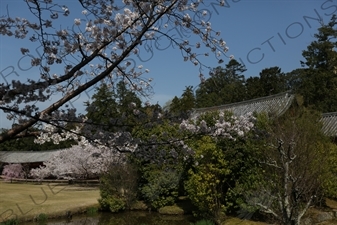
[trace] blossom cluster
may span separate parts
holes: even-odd
[[[245,114],[247,115],[237,117],[233,115],[229,118],[225,117],[225,112],[220,111],[216,119],[214,117],[215,123],[214,125],[208,125],[204,119],[200,119],[199,122],[197,117],[193,120],[183,120],[180,125],[180,129],[186,131],[196,134],[205,134],[210,135],[214,137],[222,137],[231,139],[235,140],[237,136],[238,137],[244,137],[246,133],[248,133],[254,126],[255,117],[250,113]]]
[[[86,146],[78,145],[70,147],[72,148],[55,151],[52,156],[49,160],[43,163],[44,165],[30,171],[30,175],[35,178],[39,180],[52,176],[61,179],[88,178],[98,177],[102,173],[107,171],[110,165],[120,163],[122,163],[124,159],[123,155],[117,152],[105,147],[98,147],[90,144]]]

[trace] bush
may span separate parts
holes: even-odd
[[[106,210],[114,212],[120,211],[127,208],[130,208],[132,204],[136,199],[137,191],[137,172],[131,165],[127,164],[121,164],[117,165],[112,165],[109,171],[105,174],[101,176],[100,181],[100,193],[101,199],[99,199],[99,203],[102,210]]]
[[[180,176],[174,171],[151,171],[147,173],[147,177],[148,183],[144,185],[141,189],[141,193],[145,200],[155,209],[174,204],[178,196],[178,191]]]
[[[184,214],[184,210],[181,208],[175,205],[176,206],[165,206],[159,209],[158,211],[160,214],[171,215],[180,215]]]
[[[0,225],[18,225],[19,223],[20,222],[16,219],[11,219],[4,222],[1,222]]]
[[[324,147],[326,158],[325,162],[322,164],[324,165],[323,170],[321,176],[323,191],[324,196],[330,198],[337,199],[337,145],[332,143],[329,143],[329,145]]]
[[[102,198],[98,200],[100,205],[103,210],[108,210],[112,212],[118,212],[124,210],[125,210],[126,206],[125,200],[123,199],[118,198],[114,196],[108,196],[104,198]]]
[[[97,214],[98,210],[98,208],[96,207],[89,207],[86,212],[89,216],[91,216]]]
[[[198,208],[198,214],[204,217],[219,218],[222,213],[225,212],[224,189],[227,180],[224,178],[231,173],[228,167],[228,163],[225,159],[224,151],[220,150],[213,139],[210,137],[204,136],[199,140],[194,142],[196,151],[195,158],[195,162],[193,166],[189,171],[189,177],[184,184],[189,197],[194,205]]]
[[[47,223],[48,217],[49,216],[43,213],[42,213],[38,215],[37,220],[37,221],[39,225],[43,225]]]
[[[111,196],[108,200],[109,208],[111,212],[117,212],[121,211],[125,209],[125,205],[126,205],[124,201],[124,200],[116,198]]]

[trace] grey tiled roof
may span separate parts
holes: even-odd
[[[0,162],[5,163],[25,163],[40,162],[44,162],[50,159],[55,152],[59,151],[61,150],[55,150],[53,151],[35,151],[37,152],[31,151],[1,151],[0,154]]]
[[[203,113],[211,111],[231,111],[234,115],[239,116],[243,115],[250,112],[256,112],[258,113],[265,112],[276,117],[282,115],[289,108],[293,101],[295,95],[288,92],[278,94],[269,96],[236,103],[228,104],[219,106],[203,108],[198,108],[194,110],[191,116],[193,118]]]
[[[322,118],[323,126],[322,130],[324,134],[328,136],[332,136],[337,137],[337,112],[333,112],[331,113],[326,113],[322,114]]]

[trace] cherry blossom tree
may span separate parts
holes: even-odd
[[[85,178],[85,179],[97,177],[101,174],[105,172],[109,169],[111,165],[124,163],[125,157],[119,153],[105,147],[104,146],[98,147],[88,144],[86,146],[78,145],[72,146],[71,148],[62,150],[55,152],[51,158],[38,168],[31,170],[30,175],[35,178],[39,180],[43,179],[47,177],[51,176],[55,177],[59,179],[66,179]]]
[[[11,182],[13,178],[24,178],[24,172],[23,168],[21,164],[7,164],[9,165],[5,165],[3,169],[2,174],[5,180],[11,180]]]
[[[171,46],[176,46],[181,52],[183,61],[189,61],[200,68],[200,77],[203,78],[202,70],[205,66],[200,58],[212,54],[220,64],[224,61],[225,54],[228,50],[226,43],[220,36],[220,32],[213,30],[209,18],[209,11],[205,10],[210,2],[204,3],[200,0],[158,0],[152,1],[130,0],[117,1],[93,0],[80,0],[67,3],[54,0],[23,0],[21,4],[26,5],[33,16],[28,18],[14,17],[14,11],[0,17],[0,35],[30,41],[32,47],[26,45],[21,48],[21,52],[24,56],[31,57],[31,65],[39,69],[39,74],[25,81],[13,79],[11,83],[0,83],[0,109],[7,114],[7,118],[17,122],[14,126],[6,132],[0,135],[0,143],[12,138],[29,135],[29,128],[40,123],[50,124],[54,131],[67,130],[71,135],[80,134],[91,140],[98,140],[99,142],[125,140],[118,144],[110,142],[110,146],[124,146],[130,142],[130,134],[108,134],[90,125],[86,127],[86,118],[67,105],[72,99],[101,82],[113,85],[119,80],[124,81],[130,89],[146,94],[151,87],[151,79],[146,79],[143,74],[148,73],[150,69],[144,69],[142,65],[138,65],[132,57],[136,58],[144,54],[144,46],[156,46],[161,42],[169,41]],[[196,36],[198,40],[192,42],[193,38],[179,38],[185,33]],[[220,0],[215,0],[213,5],[224,6],[226,1]],[[34,50],[36,43],[41,46],[42,52],[37,54]],[[48,102],[51,96],[60,96],[55,100]],[[64,25],[65,17],[73,24]],[[71,130],[75,125],[79,125],[77,130]]]

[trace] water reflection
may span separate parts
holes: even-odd
[[[152,212],[126,212],[122,213],[115,214],[109,213],[100,213],[94,216],[83,216],[73,217],[71,221],[61,220],[54,221],[50,220],[46,225],[190,225],[193,220],[193,216],[180,215],[174,216],[162,215],[158,213]],[[24,225],[35,225],[39,223],[28,223]]]

